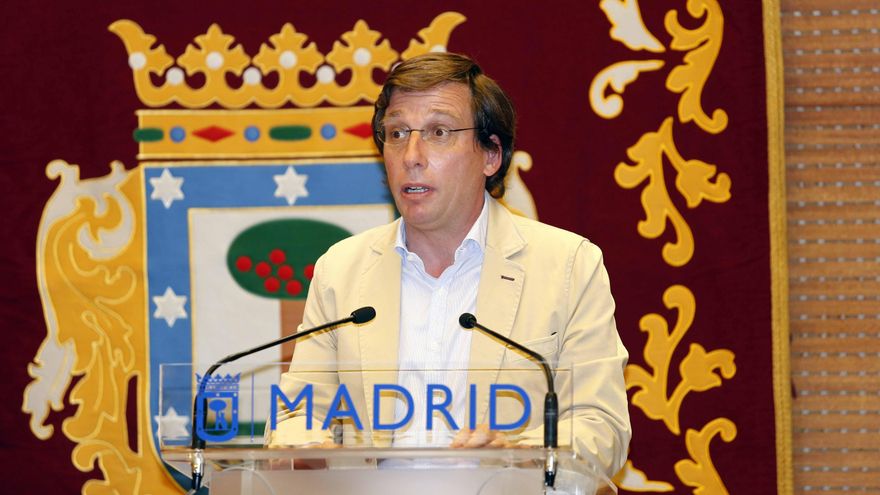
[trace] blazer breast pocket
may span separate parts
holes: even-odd
[[[554,332],[552,335],[523,342],[520,343],[525,347],[543,356],[551,367],[555,367],[558,357],[558,335]],[[538,364],[534,359],[519,351],[509,348],[508,349],[504,359],[504,363],[510,366],[527,366],[530,362],[537,366]]]

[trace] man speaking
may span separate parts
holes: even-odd
[[[539,373],[520,380],[502,370],[531,365],[520,354],[488,336],[460,327],[459,315],[472,312],[482,324],[543,355],[552,364],[568,371],[555,374],[555,386],[562,399],[560,437],[580,454],[594,460],[610,477],[624,464],[631,435],[623,374],[628,355],[617,334],[613,301],[600,250],[581,236],[512,214],[496,200],[504,195],[504,181],[514,149],[516,113],[508,96],[469,57],[435,52],[402,62],[390,73],[376,102],[373,119],[374,139],[384,159],[389,189],[402,218],[339,242],[317,261],[304,312],[303,329],[346,316],[354,307],[375,306],[377,318],[359,328],[343,328],[306,338],[297,344],[289,372],[283,374],[280,387],[291,399],[306,384],[312,384],[316,425],[307,430],[305,409],[298,406],[280,416],[276,431],[269,433],[270,444],[332,444],[476,447],[507,446],[515,442],[540,445],[541,433],[507,434],[488,428],[488,397],[470,398],[474,390],[484,395],[493,381],[505,380],[537,394],[547,389]],[[337,428],[321,429],[321,418],[344,384],[346,407],[361,414],[356,422],[347,417]],[[408,401],[376,394],[376,383],[392,383],[409,392]],[[443,397],[427,396],[426,385],[442,385]],[[446,414],[431,414],[435,399],[444,401]],[[375,425],[394,425],[391,432]]]

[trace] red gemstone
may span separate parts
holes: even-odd
[[[273,293],[277,292],[280,288],[280,281],[274,277],[270,277],[265,280],[264,285],[265,288],[268,292]]]
[[[280,249],[275,249],[270,252],[269,257],[270,261],[275,264],[280,264],[284,262],[286,258],[285,253]]]
[[[309,264],[303,269],[303,273],[305,277],[309,280],[313,279],[314,271],[314,264]]]
[[[297,280],[292,280],[286,284],[286,290],[289,295],[295,296],[301,293],[303,288],[301,283]]]
[[[278,268],[277,274],[279,278],[283,280],[287,280],[292,277],[294,272],[292,267],[288,265],[283,265]]]
[[[193,132],[194,135],[212,142],[216,142],[233,135],[234,131],[217,126],[204,127]]]
[[[362,123],[357,125],[349,127],[344,129],[345,132],[361,138],[368,138],[372,137],[373,133],[372,126],[368,123]]]
[[[250,270],[252,266],[252,260],[247,256],[242,255],[236,261],[236,266],[239,271],[246,272]]]
[[[255,271],[260,278],[266,278],[271,272],[271,268],[269,264],[264,261],[257,264]]]

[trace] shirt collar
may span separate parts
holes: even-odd
[[[484,191],[484,203],[481,211],[478,217],[456,250],[456,256],[469,244],[473,244],[478,248],[481,253],[485,250],[488,226],[488,207],[490,199],[488,192]],[[406,246],[405,221],[401,217],[397,230],[395,245],[395,249],[402,254],[410,253]]]

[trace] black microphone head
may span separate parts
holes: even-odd
[[[468,313],[464,313],[460,315],[459,321],[460,325],[465,328],[470,329],[474,328],[477,321],[475,315]]]
[[[368,322],[375,318],[376,312],[374,308],[370,306],[365,306],[367,307],[362,307],[352,312],[351,315],[355,324],[360,324]]]

